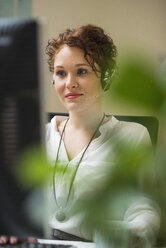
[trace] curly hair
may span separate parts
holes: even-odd
[[[112,80],[113,75],[116,70],[116,60],[117,51],[116,47],[113,42],[113,41],[109,35],[105,34],[103,29],[99,27],[90,24],[74,29],[68,29],[64,32],[59,34],[58,38],[49,40],[46,49],[46,53],[48,56],[48,61],[49,69],[52,73],[54,70],[54,61],[56,53],[60,47],[66,44],[71,47],[76,47],[84,51],[84,57],[92,69],[95,73],[100,72],[101,74],[101,81],[103,89],[106,90],[108,89]],[[100,70],[98,70],[95,64],[97,64]]]

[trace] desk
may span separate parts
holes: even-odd
[[[42,239],[38,239],[38,242],[44,244],[63,244],[76,246],[78,248],[94,248],[96,247],[94,243],[85,242],[73,241],[64,241],[58,240]],[[166,246],[164,247],[153,247],[156,248],[166,248]]]
[[[63,244],[76,246],[78,248],[95,248],[95,244],[90,242],[91,243],[87,242],[71,241],[54,240],[47,239],[40,239],[36,240],[40,243],[45,244]]]

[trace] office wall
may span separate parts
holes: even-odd
[[[166,0],[95,0],[83,0],[85,1],[77,0],[32,0],[32,16],[43,20],[45,24],[44,35],[44,44],[50,38],[56,37],[58,33],[69,27],[70,28],[80,26],[80,25],[90,23],[98,25],[104,28],[112,37],[118,48],[119,56],[127,51],[129,47],[135,47],[135,49],[139,49],[156,59],[162,54],[165,53],[166,35],[165,29],[166,19],[165,11],[166,9]],[[45,60],[45,71],[48,76],[45,83],[46,101],[46,111],[64,111],[63,107],[58,100],[54,89],[51,83],[51,75],[48,71]],[[133,110],[131,106],[126,106],[124,107],[112,96],[109,106],[105,107],[107,111],[114,113],[133,114]],[[138,110],[138,114],[142,114],[142,110]]]
[[[31,17],[32,13],[32,0],[0,0],[0,18],[4,18],[23,17]]]

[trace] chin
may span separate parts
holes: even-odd
[[[85,110],[87,108],[83,105],[85,104],[80,104],[76,103],[78,104],[74,103],[72,103],[65,105],[65,106],[69,113],[70,112],[80,112]]]
[[[82,101],[78,102],[72,102],[68,103],[70,102],[64,104],[64,105],[68,111],[68,112],[72,111],[70,112],[80,112],[89,111],[90,109],[94,109],[95,106],[98,106],[98,101],[97,101],[93,99],[91,101],[87,101],[87,102],[84,101],[80,102]]]

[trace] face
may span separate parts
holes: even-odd
[[[101,102],[101,94],[102,90],[100,80],[100,74],[96,75],[95,73],[89,65],[84,57],[84,52],[80,49],[75,47],[71,47],[64,45],[57,53],[55,56],[54,64],[55,86],[56,90],[61,101],[69,111],[77,111],[86,110],[95,106],[97,107]]]

